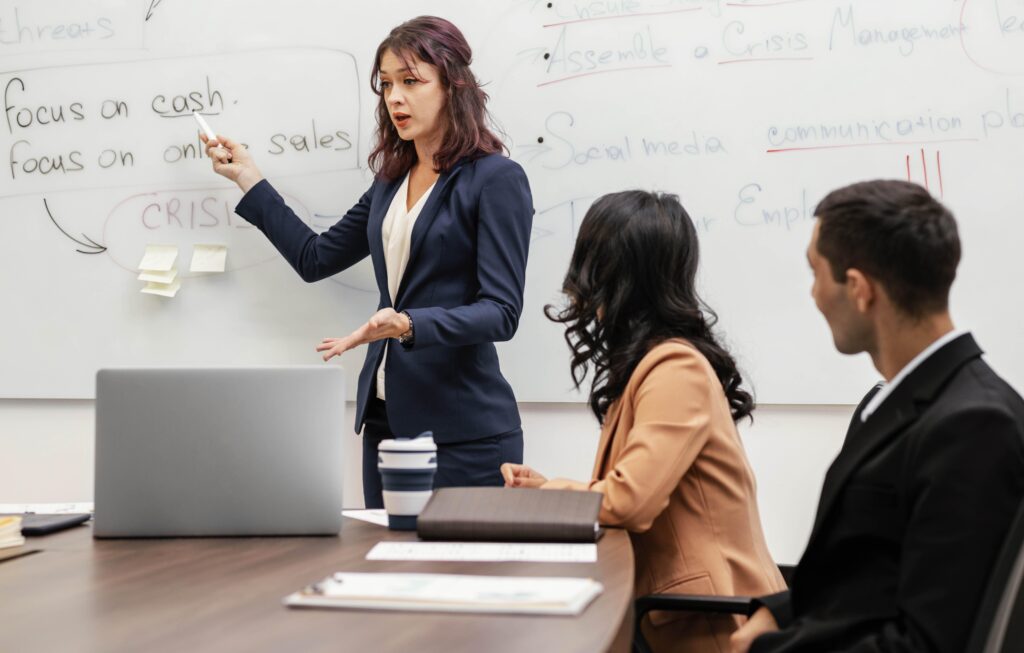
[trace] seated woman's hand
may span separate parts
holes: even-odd
[[[505,463],[501,465],[500,470],[505,482],[505,487],[537,488],[544,484],[547,480],[545,477],[526,465],[511,463]]]
[[[541,487],[541,489],[551,490],[564,489],[581,491],[585,491],[589,490],[589,484],[569,479],[561,478],[557,478],[546,482]]]

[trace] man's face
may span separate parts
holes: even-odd
[[[807,258],[814,277],[811,293],[817,307],[826,320],[831,330],[835,347],[842,354],[855,354],[867,350],[872,340],[872,323],[858,308],[850,289],[848,281],[838,282],[834,279],[829,261],[819,253],[817,246],[821,224],[820,220],[815,223],[810,244],[807,250]]]

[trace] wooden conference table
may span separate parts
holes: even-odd
[[[42,552],[0,563],[0,651],[247,651],[369,651],[380,652],[417,651],[561,652],[628,651],[632,622],[633,553],[626,532],[611,528],[599,542],[597,564],[569,563],[373,562],[365,560],[365,553],[379,540],[413,540],[416,536],[345,518],[340,537],[93,540],[89,525],[27,542]],[[291,609],[282,605],[282,597],[335,571],[429,572],[537,576],[592,576],[604,584],[604,592],[578,617]]]

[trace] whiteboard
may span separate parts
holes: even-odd
[[[854,404],[877,377],[865,357],[840,357],[809,295],[811,278],[804,256],[818,199],[835,187],[870,178],[905,178],[925,184],[957,214],[965,251],[952,301],[957,324],[973,330],[997,368],[1020,388],[1024,379],[1024,307],[1014,293],[1024,192],[1024,1],[883,2],[691,0],[334,2],[330,1],[56,0],[30,3],[0,1],[0,85],[4,90],[0,192],[1,397],[91,398],[97,368],[124,365],[223,365],[316,363],[319,339],[349,333],[374,311],[378,297],[368,260],[328,281],[305,285],[256,230],[231,213],[241,193],[211,172],[188,113],[199,108],[216,129],[248,144],[262,170],[301,217],[317,230],[326,229],[355,202],[372,180],[364,162],[371,147],[374,101],[368,78],[376,45],[395,24],[422,13],[445,16],[461,27],[475,50],[474,70],[491,96],[490,110],[530,180],[536,207],[523,316],[515,339],[499,345],[502,366],[520,401],[574,401],[561,327],[543,318],[543,305],[557,301],[577,228],[591,201],[606,192],[640,187],[676,193],[691,213],[702,241],[702,294],[720,317],[719,330],[761,403]],[[146,243],[177,244],[183,286],[173,300],[141,294],[136,270]],[[192,247],[201,242],[228,245],[228,270],[221,275],[187,273]],[[343,356],[353,393],[363,351]]]

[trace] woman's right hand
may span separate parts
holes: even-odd
[[[546,482],[548,479],[526,465],[511,463],[505,463],[501,465],[500,470],[505,482],[505,487],[538,488]]]
[[[206,152],[212,162],[213,171],[235,182],[245,194],[263,178],[253,159],[244,146],[228,138],[218,134],[216,141],[210,141],[205,134],[200,133],[200,138],[206,146]]]

